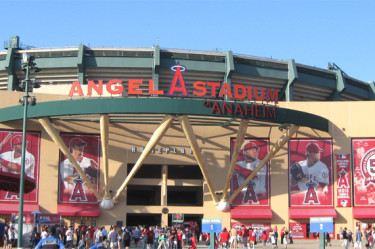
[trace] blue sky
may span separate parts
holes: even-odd
[[[225,0],[187,0],[183,1],[177,0],[137,0],[68,0],[62,1],[0,0],[2,12],[0,19],[0,38],[6,42],[10,36],[19,35],[22,43],[40,48],[77,46],[82,43],[89,46],[120,47],[151,47],[157,44],[158,39],[160,48],[193,49],[191,50],[225,51],[232,50],[234,54],[239,54],[284,60],[294,59],[298,63],[325,69],[330,61],[334,63],[350,76],[363,81],[375,81],[375,0],[349,0],[345,1],[333,0],[281,0],[277,1],[265,0]]]

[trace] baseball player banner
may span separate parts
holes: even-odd
[[[375,139],[353,139],[352,141],[353,167],[353,173],[354,195],[354,206],[375,206]]]
[[[20,174],[22,153],[22,132],[5,130],[0,130],[0,170],[6,172],[16,174]],[[24,203],[38,203],[38,183],[39,173],[40,151],[40,133],[34,132],[27,132],[26,137],[25,166],[25,175],[35,180],[36,184],[36,188],[29,193],[24,193]],[[7,191],[0,191],[0,202],[19,202],[19,194]]]
[[[62,138],[72,155],[93,185],[97,190],[99,189],[100,161],[100,141],[99,136],[95,135],[60,134]],[[71,163],[62,152],[60,152],[59,175],[59,203],[92,204],[96,204],[97,200],[95,195],[87,186],[84,181],[79,175]]]
[[[337,181],[337,206],[340,207],[351,207],[351,191],[350,170],[350,156],[349,154],[343,155],[336,154],[336,159]]]
[[[261,161],[267,154],[269,150],[269,141],[265,139],[244,139],[237,160],[231,181],[231,190],[233,194],[245,180],[255,169]],[[258,173],[232,202],[232,206],[270,206],[270,190],[269,183],[270,181],[269,166],[268,162]],[[232,152],[236,142],[234,138],[231,142],[231,152]]]
[[[289,142],[289,189],[290,207],[301,207],[312,206],[323,207],[333,207],[333,185],[332,162],[332,141],[329,139],[319,139],[315,140],[307,139],[291,139]]]

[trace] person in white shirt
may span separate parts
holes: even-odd
[[[68,230],[67,230],[65,234],[66,236],[66,248],[68,249],[72,249],[73,247],[74,233],[73,228],[71,225]]]

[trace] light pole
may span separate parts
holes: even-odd
[[[32,99],[29,103],[30,94],[29,96],[29,85],[31,88],[31,92],[33,87],[37,88],[41,86],[35,84],[34,79],[30,79],[30,70],[34,70],[35,73],[41,70],[35,67],[34,57],[30,56],[25,52],[23,55],[23,61],[22,66],[25,73],[25,80],[21,81],[20,86],[19,84],[20,89],[25,91],[24,95],[19,102],[24,106],[23,117],[22,140],[22,153],[21,160],[20,179],[19,204],[18,227],[18,234],[17,247],[20,248],[22,247],[23,223],[23,215],[24,193],[24,186],[25,166],[26,144],[27,122],[27,115],[28,105],[35,105],[36,101],[36,97],[32,97]]]

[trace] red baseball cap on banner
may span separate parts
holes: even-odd
[[[71,148],[77,146],[86,146],[87,144],[83,139],[79,137],[76,137],[72,139],[71,140],[69,144],[70,149]]]
[[[251,149],[254,148],[257,150],[259,150],[259,147],[253,142],[249,142],[251,141],[247,142],[248,143],[244,144],[242,149],[245,150]]]
[[[312,143],[307,144],[306,149],[306,151],[315,153],[319,152],[323,152],[324,150],[320,148],[318,144],[314,142],[310,142]]]

